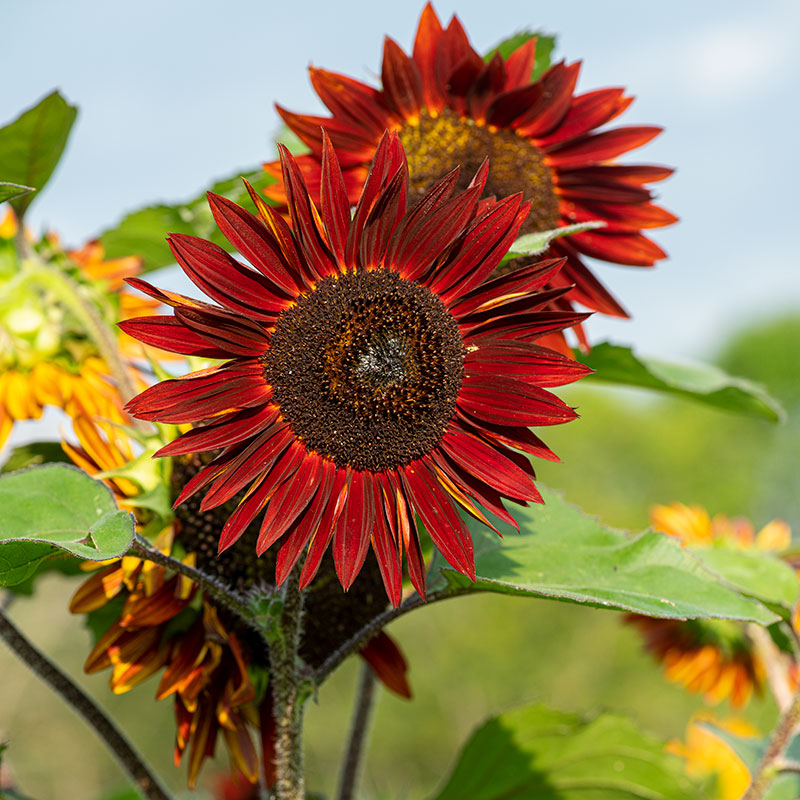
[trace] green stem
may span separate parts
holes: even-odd
[[[159,780],[115,724],[91,698],[27,639],[0,609],[0,636],[24,663],[64,699],[96,732],[103,743],[108,747],[139,790],[149,800],[170,800],[170,796]]]
[[[277,773],[274,794],[277,800],[305,800],[302,734],[303,708],[305,697],[301,689],[302,679],[298,661],[298,652],[302,628],[303,598],[299,586],[299,572],[296,568],[284,584],[283,605],[280,617],[280,630],[273,634],[270,649],[270,676],[273,694],[273,711],[276,728],[275,756]]]
[[[766,751],[754,773],[749,788],[741,800],[761,800],[777,775],[781,770],[783,759],[786,751],[793,738],[796,729],[800,720],[800,689],[794,696],[790,706],[781,716],[772,734]]]
[[[340,778],[337,800],[354,800],[362,768],[366,740],[374,707],[376,680],[375,674],[368,664],[362,663],[359,684],[347,748]]]
[[[109,369],[123,402],[130,400],[138,393],[134,385],[127,367],[120,356],[114,334],[91,303],[82,296],[79,285],[71,277],[50,267],[28,248],[25,254],[24,267],[26,279],[50,292],[74,314],[96,346],[99,354]]]

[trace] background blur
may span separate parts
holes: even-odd
[[[627,160],[677,165],[678,175],[661,185],[659,202],[682,217],[681,224],[654,235],[672,257],[653,270],[601,265],[599,275],[635,316],[633,322],[590,320],[592,339],[607,338],[665,358],[698,358],[765,383],[791,411],[787,425],[776,427],[677,401],[665,402],[632,392],[577,387],[561,394],[583,414],[581,420],[545,435],[564,463],[541,466],[540,478],[610,524],[637,530],[646,526],[650,504],[675,500],[705,504],[711,512],[751,515],[757,527],[780,515],[800,531],[798,472],[800,392],[800,272],[795,251],[800,71],[800,51],[794,45],[800,6],[791,0],[664,5],[626,2],[535,4],[496,2],[437,2],[443,20],[456,10],[478,50],[484,51],[520,28],[536,28],[560,36],[555,56],[584,60],[579,91],[621,84],[638,98],[619,123],[665,125],[666,132]],[[52,228],[70,245],[79,245],[140,205],[189,198],[216,179],[272,159],[278,123],[272,101],[306,113],[320,109],[305,74],[309,62],[364,79],[375,79],[385,32],[409,48],[422,3],[314,2],[286,4],[229,0],[221,13],[215,3],[139,1],[135,8],[98,0],[34,1],[3,8],[5,39],[0,59],[6,79],[0,101],[1,124],[57,86],[81,111],[61,165],[28,221],[35,228]],[[537,700],[576,712],[605,708],[629,714],[653,733],[679,737],[697,700],[661,680],[660,668],[641,652],[637,636],[612,613],[541,601],[477,596],[431,607],[402,619],[390,630],[408,655],[416,698],[410,703],[382,695],[367,764],[365,795],[408,798],[429,796],[447,774],[464,737],[490,713]],[[91,733],[5,650],[0,651],[0,737],[11,740],[10,758],[23,789],[35,798],[91,798],[124,778]],[[65,607],[75,584],[48,576],[37,599],[17,601],[12,615],[32,637],[107,705],[176,790],[184,785],[184,772],[170,766],[174,726],[170,702],[149,705],[153,681],[122,697],[110,697],[104,677],[80,675],[90,638]],[[307,757],[311,787],[330,791],[348,721],[356,664],[347,664],[325,688],[308,715]],[[768,725],[775,710],[767,702],[753,704],[746,714],[758,724]],[[174,271],[153,281],[181,285]],[[34,435],[29,425],[16,439]]]

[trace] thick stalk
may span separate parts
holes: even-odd
[[[371,667],[363,662],[361,670],[352,722],[339,785],[337,800],[353,800],[356,796],[356,791],[361,775],[366,742],[374,706],[376,683],[375,675]]]
[[[784,766],[784,755],[794,735],[800,721],[800,689],[794,696],[790,706],[781,716],[771,736],[766,752],[754,773],[751,784],[741,800],[761,800],[764,796],[775,778]]]
[[[170,800],[170,796],[155,775],[113,722],[91,698],[24,636],[0,609],[0,636],[24,663],[52,688],[94,729],[101,740],[109,749],[143,795],[149,800]]]
[[[296,568],[284,584],[283,605],[280,616],[280,630],[271,635],[270,652],[270,678],[273,694],[273,710],[276,729],[275,755],[276,767],[276,780],[273,793],[278,800],[305,800],[302,733],[304,697],[302,674],[297,660],[302,628],[303,597],[299,587],[299,572]]]

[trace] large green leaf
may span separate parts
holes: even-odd
[[[100,236],[108,259],[134,255],[142,258],[145,272],[173,263],[174,259],[166,242],[166,236],[170,233],[182,233],[198,236],[214,242],[227,250],[231,250],[231,245],[221,234],[215,224],[208,205],[205,191],[201,195],[183,203],[173,205],[161,204],[146,207],[125,216],[117,226],[103,232]],[[212,185],[209,190],[222,195],[241,205],[252,205],[241,178],[245,177],[259,192],[275,180],[262,170],[241,171]]]
[[[34,191],[36,190],[32,187],[19,185],[14,183],[4,182],[0,182],[0,203],[6,202],[24,194]]]
[[[763,387],[745,379],[731,376],[713,365],[676,364],[636,355],[631,348],[605,342],[593,346],[590,353],[576,353],[577,358],[595,371],[583,380],[645,388],[684,397],[725,410],[765,419],[775,423],[783,420],[785,413],[779,403],[768,394]]]
[[[664,752],[664,743],[639,731],[630,720],[607,713],[590,720],[542,706],[532,706],[493,717],[475,732],[467,742],[449,779],[435,800],[504,800],[512,797],[516,800],[655,800],[699,800],[700,792],[683,773],[681,760]]]
[[[0,469],[0,473],[12,472],[26,467],[55,462],[68,463],[69,459],[59,442],[45,441],[41,442],[33,442],[18,446],[12,449],[7,458]]]
[[[51,176],[61,157],[77,114],[77,108],[69,104],[58,92],[54,91],[11,123],[0,129],[0,176],[1,180],[34,188],[40,192]],[[23,215],[35,195],[27,192],[11,201],[19,216]]]
[[[504,40],[484,56],[485,61],[489,62],[497,51],[506,61],[513,52],[532,38],[536,38],[535,61],[531,77],[532,82],[548,69],[551,63],[551,55],[556,43],[556,37],[538,32],[522,31]]]
[[[488,591],[497,593],[548,598],[666,618],[720,618],[750,620],[767,625],[778,618],[761,603],[726,586],[673,538],[652,531],[633,535],[611,529],[566,502],[558,493],[542,490],[546,505],[536,505],[513,511],[522,533],[501,522],[498,527],[504,535],[502,539],[472,518],[467,521],[473,537],[477,578],[476,584],[450,567],[438,552],[434,558],[429,575],[432,590],[448,586],[457,591]]]
[[[62,464],[50,464],[4,475],[0,479],[0,508],[4,509],[0,528],[0,585],[7,586],[24,581],[34,573],[42,561],[64,552],[87,560],[104,560],[119,557],[129,549],[133,539],[134,523],[131,513],[119,510],[109,489],[77,468]]]

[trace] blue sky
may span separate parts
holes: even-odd
[[[478,50],[485,50],[518,29],[535,28],[560,35],[557,56],[584,62],[578,90],[624,85],[637,99],[619,123],[664,125],[666,133],[627,159],[677,166],[678,174],[658,187],[660,202],[683,218],[680,224],[655,235],[671,256],[654,270],[600,265],[597,273],[635,316],[632,322],[594,320],[589,324],[594,338],[635,344],[640,351],[667,357],[707,357],[730,332],[746,322],[800,306],[800,274],[795,247],[800,77],[800,52],[792,38],[800,26],[800,5],[793,0],[652,3],[620,2],[436,2],[442,19],[457,11]],[[306,78],[309,63],[371,80],[379,69],[382,38],[386,32],[409,48],[422,3],[381,3],[350,0],[279,3],[231,0],[225,3],[141,0],[133,5],[93,0],[33,0],[4,7],[5,40],[0,58],[6,78],[0,101],[0,121],[9,120],[56,86],[81,109],[64,161],[30,215],[33,227],[50,226],[76,246],[143,204],[191,197],[214,180],[273,158],[278,119],[271,105],[276,100],[297,111],[314,112],[321,108]]]

